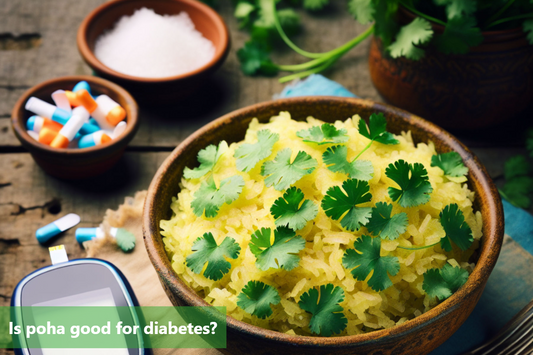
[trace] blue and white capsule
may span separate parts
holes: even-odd
[[[78,147],[81,148],[87,148],[97,146],[111,141],[113,139],[103,131],[101,130],[94,133],[81,137],[78,143]]]
[[[45,243],[55,236],[77,225],[81,220],[79,215],[72,213],[70,213],[47,225],[41,228],[36,231],[36,237],[39,243],[43,244]]]
[[[90,241],[96,239],[101,239],[105,238],[105,234],[103,230],[101,228],[97,227],[95,228],[77,228],[75,233],[76,239],[78,243],[82,244],[87,241]]]
[[[92,95],[90,85],[85,81],[79,81],[74,87],[72,91],[72,92],[76,92],[80,90],[87,90]]]

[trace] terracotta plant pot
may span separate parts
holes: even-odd
[[[447,55],[430,48],[426,52],[425,57],[418,61],[401,58],[392,58],[384,53],[384,49],[379,39],[373,37],[369,58],[369,66],[372,80],[376,88],[386,102],[402,108],[432,121],[446,128],[458,130],[469,130],[489,127],[508,120],[524,111],[531,102],[533,95],[533,46],[527,42],[526,35],[521,28],[511,30],[484,32],[484,41],[464,55]],[[443,26],[433,25],[434,32],[442,34]],[[414,16],[403,10],[403,16]]]
[[[343,120],[357,113],[366,120],[373,112],[382,112],[388,120],[388,129],[395,133],[410,130],[415,143],[433,141],[438,152],[457,151],[469,169],[468,177],[470,189],[475,192],[474,208],[483,214],[483,236],[477,254],[477,264],[465,285],[449,298],[424,314],[400,325],[359,335],[332,337],[295,336],[254,326],[227,316],[227,348],[221,351],[230,354],[289,354],[293,355],[324,354],[404,354],[421,355],[426,354],[441,344],[456,331],[471,313],[479,299],[499,254],[503,236],[503,212],[498,192],[485,169],[471,152],[454,137],[439,127],[416,116],[390,106],[360,99],[325,97],[302,97],[261,103],[232,112],[208,124],[191,135],[174,150],[157,171],[148,190],[143,213],[143,231],[146,248],[164,289],[172,303],[177,306],[208,306],[207,302],[184,283],[172,267],[161,236],[160,221],[171,217],[170,203],[179,192],[184,166],[195,166],[198,151],[209,145],[225,140],[229,143],[243,140],[251,119],[256,117],[262,124],[281,111],[289,111],[293,119],[304,120],[310,115],[328,122]]]

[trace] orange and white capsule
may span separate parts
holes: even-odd
[[[126,117],[126,111],[117,103],[106,95],[99,95],[95,101],[87,90],[83,89],[76,92],[76,96],[81,105],[86,108],[91,115],[98,123],[101,129],[109,131],[112,131],[114,127]]]
[[[40,131],[38,137],[38,141],[43,144],[50,145],[59,133],[59,131],[53,130],[47,127],[43,127]]]
[[[91,134],[81,137],[78,143],[78,147],[81,148],[87,148],[100,145],[111,141],[113,139],[107,134],[102,130]]]
[[[58,133],[51,143],[50,146],[54,148],[66,148],[69,146],[69,142],[72,141],[83,125],[88,119],[88,114],[86,110],[82,107],[76,107],[73,111],[71,117],[63,127]]]
[[[26,123],[26,127],[27,129],[36,133],[39,134],[42,129],[45,128],[49,128],[49,129],[54,131],[59,132],[63,126],[57,122],[54,121],[47,118],[42,117],[35,115],[30,117]]]

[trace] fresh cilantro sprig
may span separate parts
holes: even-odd
[[[348,150],[346,146],[339,146],[341,145],[329,147],[323,154],[323,160],[329,170],[335,172],[347,173],[350,178],[367,181],[373,178],[374,169],[372,163],[367,160],[356,160],[357,157],[350,162],[347,159],[347,154]]]
[[[391,163],[386,169],[386,176],[398,184],[400,188],[389,187],[388,190],[389,195],[393,201],[398,201],[402,207],[412,207],[424,204],[429,201],[430,197],[429,195],[433,190],[429,180],[427,171],[421,163],[409,164],[403,160],[399,160],[394,163]]]
[[[211,176],[201,184],[199,189],[194,194],[194,198],[191,204],[193,211],[196,216],[201,217],[205,213],[205,217],[209,218],[214,217],[217,215],[220,208],[224,203],[229,204],[238,198],[245,184],[243,177],[239,175],[235,175],[222,180],[219,187],[217,187],[212,176]]]
[[[408,218],[406,212],[397,213],[391,217],[392,210],[393,206],[384,202],[378,202],[374,208],[372,208],[372,215],[366,227],[374,236],[379,236],[383,239],[387,239],[392,240],[396,239],[405,232],[408,224]]]
[[[433,31],[430,23],[426,20],[420,17],[416,17],[412,22],[402,27],[396,37],[396,41],[387,47],[392,57],[401,57],[403,56],[409,59],[418,60],[424,56],[424,50],[418,47],[429,43],[433,36]]]
[[[220,245],[217,244],[211,232],[204,234],[202,238],[198,238],[194,243],[192,247],[193,253],[186,257],[187,266],[196,274],[200,274],[204,268],[204,267],[207,262],[207,266],[202,274],[207,278],[216,281],[221,279],[230,269],[231,265],[225,258],[237,259],[241,249],[238,243],[231,237],[226,237]]]
[[[274,160],[263,163],[261,170],[261,175],[266,177],[265,180],[265,184],[267,187],[274,186],[275,189],[279,191],[283,191],[306,175],[312,173],[315,169],[317,165],[317,161],[304,151],[299,151],[293,162],[291,162],[291,158],[292,152],[290,148],[286,148],[277,153]]]
[[[349,140],[346,129],[342,128],[338,130],[333,124],[325,123],[320,126],[314,126],[310,128],[297,131],[296,135],[301,138],[302,138],[304,142],[314,143],[319,145],[344,143]]]
[[[372,275],[368,281],[368,285],[375,291],[381,291],[386,289],[392,285],[392,282],[387,274],[394,276],[400,271],[400,265],[397,257],[390,256],[380,257],[381,247],[381,239],[364,235],[354,242],[354,249],[347,249],[342,260],[343,266],[347,269],[353,269],[351,272],[355,280],[364,281],[373,270]]]
[[[458,177],[466,175],[468,173],[468,169],[463,163],[461,156],[456,152],[449,152],[447,153],[439,154],[432,156],[431,163],[431,167],[439,167],[443,171],[445,175],[453,177]]]
[[[448,298],[462,286],[466,283],[469,275],[467,271],[459,267],[454,267],[448,264],[445,264],[442,269],[433,268],[426,271],[423,276],[424,280],[422,286],[423,290],[431,297],[436,297],[441,301]]]
[[[302,294],[298,303],[300,308],[312,315],[309,325],[310,330],[315,334],[323,336],[329,336],[340,333],[347,327],[347,320],[343,313],[344,310],[340,303],[344,301],[344,290],[338,286],[331,284],[321,285],[319,289],[313,288]]]
[[[251,251],[256,257],[256,265],[259,269],[264,271],[273,268],[278,269],[282,268],[289,271],[295,268],[298,264],[300,260],[298,254],[305,246],[305,240],[300,236],[296,236],[294,231],[286,227],[278,227],[274,232],[274,241],[271,237],[272,232],[270,228],[263,228],[254,232],[251,236],[249,247]]]
[[[386,130],[387,122],[385,116],[380,112],[378,113],[372,113],[369,118],[369,122],[368,127],[364,120],[360,119],[358,123],[358,129],[360,134],[367,138],[371,141],[367,147],[358,155],[360,155],[375,141],[383,144],[390,145],[395,145],[400,143],[394,136],[394,135]]]
[[[369,207],[358,207],[356,206],[371,201],[372,197],[369,191],[369,187],[368,182],[354,179],[348,179],[342,183],[342,189],[338,186],[330,187],[323,199],[321,205],[327,216],[335,220],[340,220],[342,227],[352,231],[358,230],[362,226],[366,225],[371,215],[372,209]]]
[[[197,158],[201,166],[191,169],[185,166],[183,173],[186,179],[197,179],[205,175],[210,172],[212,172],[216,164],[220,158],[228,149],[228,145],[226,141],[221,141],[218,146],[210,145],[203,149],[199,151]]]
[[[253,144],[243,144],[235,150],[234,156],[236,159],[236,166],[239,171],[247,172],[254,168],[257,164],[257,163],[271,155],[273,146],[279,139],[279,134],[270,132],[270,130],[266,129],[264,130],[260,130],[257,134],[257,143]]]
[[[474,241],[471,228],[465,221],[463,212],[459,208],[457,204],[449,204],[440,213],[440,222],[443,227],[446,234],[447,235],[440,240],[441,247],[448,252],[452,250],[451,242],[457,245],[463,251],[468,249]]]
[[[276,220],[275,223],[277,227],[286,226],[296,231],[297,230],[304,228],[307,223],[315,218],[318,212],[318,206],[310,200],[304,200],[304,193],[299,188],[291,187],[284,193],[283,197],[278,198],[271,207],[270,211]]]
[[[281,300],[279,293],[275,288],[260,281],[249,281],[244,287],[237,298],[237,305],[246,312],[255,316],[261,319],[264,319],[272,315],[273,312],[271,306],[279,304]]]

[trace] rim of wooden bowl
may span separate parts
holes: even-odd
[[[229,113],[200,128],[179,145],[162,164],[151,182],[145,202],[143,216],[143,231],[145,243],[149,256],[160,278],[183,301],[190,306],[210,306],[180,279],[173,269],[165,251],[160,232],[159,221],[155,221],[155,205],[159,199],[158,193],[164,181],[166,171],[187,147],[195,140],[223,125],[230,124],[235,117],[242,116],[255,117],[256,113],[273,106],[284,106],[288,104],[353,104],[361,109],[367,109],[406,121],[412,130],[423,131],[428,134],[428,140],[438,141],[450,149],[459,153],[469,170],[469,182],[476,187],[475,191],[484,215],[483,234],[479,251],[481,251],[475,267],[464,286],[446,300],[421,315],[394,327],[357,335],[330,337],[296,336],[258,327],[227,316],[227,326],[245,335],[269,340],[281,344],[314,347],[338,347],[369,343],[385,337],[390,341],[404,336],[417,330],[422,326],[430,324],[460,307],[461,301],[466,298],[471,291],[484,286],[497,260],[503,239],[503,210],[498,192],[486,170],[471,151],[448,132],[432,123],[400,109],[384,104],[362,99],[315,96],[284,99],[256,104]]]

